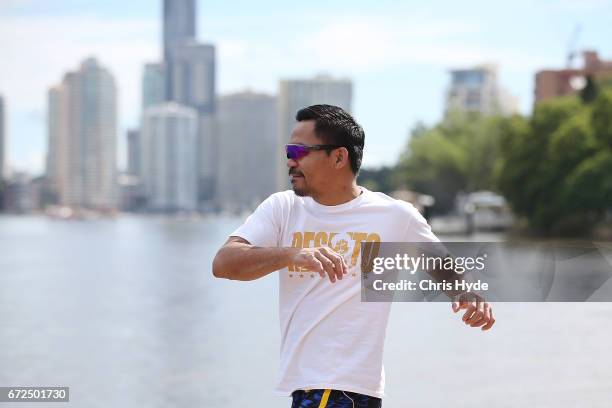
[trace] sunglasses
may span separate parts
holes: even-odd
[[[288,159],[298,160],[308,155],[310,151],[317,150],[331,150],[344,146],[334,145],[314,145],[292,144],[288,144],[284,147],[286,148],[287,158]]]

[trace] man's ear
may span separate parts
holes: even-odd
[[[344,157],[348,157],[348,152],[346,149],[342,149],[337,153],[336,160],[336,167],[339,168],[338,166],[343,162]]]

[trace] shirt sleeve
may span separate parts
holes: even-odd
[[[261,203],[253,213],[247,218],[243,224],[230,235],[240,237],[246,240],[253,245],[263,247],[276,247],[280,245],[281,228],[280,230],[282,212],[280,206],[279,198],[277,194],[273,194]]]
[[[432,231],[430,226],[425,218],[420,213],[417,208],[410,204],[409,214],[410,212],[410,218],[405,236],[406,242],[421,243],[416,245],[419,252],[436,257],[447,257],[450,253],[446,247]]]
[[[410,205],[409,212],[409,220],[405,238],[407,242],[440,242],[439,238],[433,233],[430,226],[415,206]]]

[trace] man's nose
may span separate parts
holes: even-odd
[[[297,161],[289,158],[288,160],[287,158],[287,167],[290,168],[297,167],[298,165]]]

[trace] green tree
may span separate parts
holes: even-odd
[[[531,227],[543,232],[557,234],[576,233],[586,231],[601,219],[606,210],[612,208],[612,163],[611,136],[612,94],[603,89],[590,104],[584,104],[579,98],[569,97],[538,104],[531,120],[506,123],[500,142],[500,161],[496,170],[496,177],[499,188],[511,204],[516,213],[526,217]]]
[[[397,169],[395,166],[385,166],[375,169],[369,169],[365,168],[360,170],[358,178],[360,184],[372,191],[377,191],[385,193],[389,193],[399,188],[400,182]]]
[[[582,100],[585,104],[589,104],[595,100],[597,96],[599,91],[599,87],[597,83],[594,79],[592,75],[588,75],[586,79],[586,84],[584,88],[580,92],[580,96]]]
[[[592,116],[591,120],[595,136],[599,144],[603,147],[612,148],[612,87],[608,88],[602,89],[592,106]]]
[[[473,113],[451,112],[442,122],[431,128],[417,127],[412,133],[407,146],[400,159],[399,170],[402,178],[412,190],[431,195],[437,200],[433,212],[444,212],[453,209],[455,196],[460,191],[474,191],[484,189],[491,189],[494,185],[493,171],[498,152],[499,123],[500,117],[486,117]]]

